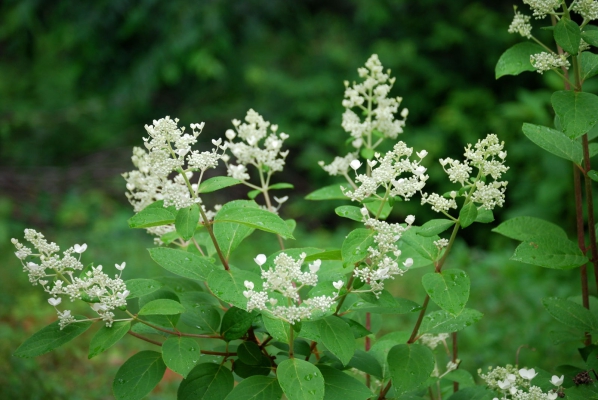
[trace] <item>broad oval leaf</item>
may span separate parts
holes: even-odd
[[[505,75],[517,75],[525,71],[533,71],[535,70],[530,61],[530,57],[531,55],[543,52],[544,50],[540,45],[529,42],[522,42],[511,47],[502,54],[497,63],[495,69],[495,78],[497,79]]]
[[[193,236],[198,225],[199,219],[199,207],[197,204],[193,204],[192,206],[180,209],[179,210],[176,216],[175,223],[176,232],[186,241],[190,240]]]
[[[342,244],[341,251],[342,257],[344,262],[351,263],[353,264],[362,260],[367,257],[369,247],[374,245],[374,237],[375,231],[363,228],[359,228],[350,232]]]
[[[243,181],[226,176],[218,176],[211,178],[201,182],[198,188],[198,193],[207,193],[216,191],[223,188],[232,186],[240,183]]]
[[[250,313],[242,309],[236,307],[232,307],[227,310],[222,319],[221,329],[221,335],[228,341],[240,338],[245,335],[245,334],[251,326],[257,314],[255,313]]]
[[[152,391],[162,378],[167,367],[162,360],[162,355],[154,351],[141,351],[130,358],[119,368],[113,382],[113,391],[117,400],[135,400],[143,398]]]
[[[247,298],[242,294],[246,289],[243,282],[246,280],[253,282],[259,289],[262,281],[259,275],[248,271],[238,270],[234,271],[234,274],[228,271],[220,270],[214,270],[209,276],[207,282],[210,289],[214,295],[224,302],[228,303],[243,309],[247,307]]]
[[[149,302],[142,307],[139,311],[138,315],[174,315],[179,314],[185,312],[185,307],[178,302],[174,300],[168,299],[158,299]]]
[[[428,314],[423,318],[419,333],[445,333],[456,332],[470,326],[482,318],[483,314],[476,310],[465,308],[459,315],[454,316],[444,310],[436,311]]]
[[[316,190],[308,194],[305,198],[307,200],[321,200],[342,199],[347,199],[340,188],[341,184],[334,184]]]
[[[265,327],[267,331],[275,340],[288,344],[290,339],[289,335],[290,329],[290,324],[278,318],[269,315],[265,313],[261,315]]]
[[[435,261],[439,256],[439,251],[438,247],[433,243],[440,238],[437,236],[423,236],[416,234],[416,230],[410,230],[406,231],[401,238],[401,242],[404,242],[408,245],[414,250],[422,257],[427,260],[431,261]],[[407,255],[403,253],[402,257],[407,257]]]
[[[556,114],[559,118],[562,125],[564,133],[573,139],[577,138],[588,132],[598,121],[598,96],[585,92],[563,91],[556,91],[551,98],[552,105]]]
[[[170,336],[162,345],[162,357],[164,362],[168,368],[184,377],[196,366],[200,358],[200,348],[196,340],[186,337]]]
[[[516,217],[508,220],[502,223],[492,231],[513,239],[521,241],[530,240],[538,236],[549,235],[564,239],[567,239],[567,235],[565,231],[557,225],[539,218],[533,217]]]
[[[433,353],[428,347],[417,344],[400,344],[393,347],[389,352],[387,358],[390,374],[395,391],[398,396],[407,392],[417,389],[427,381],[434,369],[435,362]]]
[[[228,260],[233,250],[237,248],[242,241],[254,232],[254,228],[244,225],[236,223],[231,223],[221,222],[213,225],[213,232],[219,246],[226,260]],[[236,207],[238,201],[232,201],[223,205],[220,211]],[[254,202],[240,201],[239,204],[245,207],[256,208],[260,207]]]
[[[216,266],[211,261],[211,259],[188,252],[170,248],[161,247],[148,249],[152,259],[165,269],[175,274],[186,278],[205,281],[211,272],[215,270]]]
[[[373,293],[362,293],[358,296],[365,301],[359,301],[351,306],[351,310],[358,310],[376,313],[389,314],[404,314],[421,310],[421,306],[418,304],[410,300],[402,298],[394,298],[391,293],[386,290],[382,290],[377,298]]]
[[[251,376],[238,383],[225,399],[226,400],[276,400],[281,398],[283,394],[282,388],[280,386],[277,379],[264,376]]]
[[[318,326],[321,339],[323,345],[341,361],[346,366],[353,356],[355,351],[355,338],[347,322],[336,316],[328,316],[318,321]]]
[[[126,287],[130,292],[126,299],[137,298],[151,293],[156,291],[160,289],[164,284],[158,281],[151,279],[132,279],[125,281]]]
[[[575,55],[578,53],[581,39],[581,32],[578,24],[570,19],[565,18],[561,18],[556,25],[553,32],[555,41],[564,50],[570,54]]]
[[[581,143],[571,139],[561,131],[542,126],[524,123],[522,129],[525,136],[538,146],[547,151],[557,156],[573,162],[578,165],[580,165],[583,159],[583,155]]]
[[[329,366],[320,364],[316,366],[319,369],[323,376],[325,384],[325,393],[324,400],[367,400],[373,395],[372,391],[362,383],[344,372]]]
[[[277,372],[277,379],[284,393],[289,400],[320,400],[324,398],[325,384],[322,374],[312,363],[294,358],[285,360],[278,365]]]
[[[92,339],[89,346],[88,359],[90,359],[103,352],[118,342],[129,330],[131,326],[131,321],[118,321],[113,323],[111,327],[104,325],[98,330]]]
[[[335,209],[335,213],[340,216],[346,218],[350,219],[355,221],[362,222],[363,218],[363,215],[361,214],[361,210],[359,207],[346,205],[347,206],[340,206],[336,208]]]
[[[136,214],[127,221],[130,228],[146,228],[173,224],[175,221],[175,215],[169,210],[163,207],[150,207],[148,206]]]
[[[446,219],[433,219],[423,224],[420,228],[415,229],[418,235],[426,237],[435,236],[445,231],[455,224],[455,221],[450,220]]]
[[[516,249],[511,259],[512,260],[547,268],[558,269],[570,269],[578,267],[588,262],[588,258],[582,253],[577,244],[566,238],[547,235],[534,237],[521,243]]]
[[[224,399],[232,391],[234,384],[234,379],[231,371],[223,365],[208,363],[203,363],[196,366],[181,383],[178,389],[177,396],[177,400],[207,400]]]
[[[581,53],[580,69],[582,82],[598,74],[598,55],[586,51]]]
[[[84,332],[92,325],[92,321],[85,321],[72,323],[68,325],[61,330],[59,325],[59,321],[55,321],[35,333],[16,349],[14,355],[19,357],[28,358],[36,357],[49,352],[59,347],[72,340]],[[75,316],[76,319],[85,319],[85,316]]]
[[[464,228],[468,227],[476,220],[478,212],[477,207],[473,202],[469,202],[462,207],[459,212],[459,219],[460,225]]]
[[[244,225],[253,228],[277,234],[284,238],[290,239],[294,239],[293,235],[284,221],[274,213],[259,208],[255,208],[255,203],[252,201],[238,200],[230,203],[230,207],[224,207],[220,209],[214,218],[214,223],[230,222]]]
[[[581,32],[581,37],[584,41],[593,46],[598,47],[598,30],[597,30],[591,29],[593,30],[587,30],[583,32]],[[586,26],[586,30],[587,28],[589,26]]]
[[[249,341],[243,341],[237,348],[237,355],[239,359],[248,365],[258,365],[262,359],[263,354],[260,348],[256,343]]]
[[[598,319],[592,312],[581,305],[569,300],[551,297],[549,298],[544,298],[542,302],[546,310],[558,321],[568,326],[568,327],[578,329],[585,332],[590,332],[598,330]]]
[[[470,280],[468,276],[464,271],[456,269],[448,269],[438,273],[428,273],[422,277],[422,283],[426,291],[432,300],[440,307],[453,315],[458,315],[464,309],[470,294]]]

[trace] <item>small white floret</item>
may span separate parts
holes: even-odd
[[[352,160],[350,163],[350,167],[355,170],[359,169],[362,164],[359,160]]]
[[[49,298],[48,301],[49,304],[53,306],[56,306],[60,304],[62,300],[61,298]]]
[[[72,247],[74,248],[74,252],[81,254],[87,249],[87,245],[86,244],[78,245],[80,244],[76,244]]]
[[[126,262],[123,262],[123,263],[119,265],[120,264],[115,264],[116,269],[118,269],[120,271],[124,270],[124,269],[126,266]]]
[[[553,375],[551,379],[551,383],[557,387],[562,385],[564,381],[564,375],[561,375],[561,377],[555,376],[557,375]]]
[[[267,258],[265,254],[258,254],[254,259],[254,260],[260,267],[266,262]]]
[[[529,369],[530,370],[523,368],[519,370],[519,373],[521,377],[528,380],[532,380],[537,374],[533,368]]]
[[[343,287],[344,283],[342,280],[338,280],[340,281],[333,282],[333,287],[334,285],[335,289],[339,290]]]

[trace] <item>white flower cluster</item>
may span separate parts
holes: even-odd
[[[561,0],[523,0],[523,3],[529,5],[533,12],[533,16],[537,19],[543,18],[548,14],[555,14],[555,8],[559,7],[562,3]]]
[[[363,145],[364,138],[368,139],[374,130],[378,131],[383,137],[395,139],[403,130],[408,113],[407,108],[401,111],[401,120],[395,120],[395,116],[402,101],[402,97],[387,97],[396,79],[389,76],[390,71],[383,73],[383,67],[377,55],[373,54],[366,62],[365,68],[358,68],[359,77],[363,79],[362,83],[355,83],[351,86],[345,81],[346,88],[342,104],[346,109],[342,118],[342,127],[354,138],[353,146],[358,149]],[[350,109],[356,106],[367,113],[366,119],[362,122],[360,117]]]
[[[503,395],[500,400],[556,400],[565,376],[552,376],[551,383],[557,388],[544,394],[540,387],[531,384],[531,380],[535,378],[537,374],[533,368],[529,369],[524,368],[517,370],[517,368],[509,364],[504,367],[498,367],[494,368],[490,367],[487,374],[481,374],[481,368],[478,372],[479,376],[484,380],[490,389],[501,391]],[[493,400],[499,400],[496,396]]]
[[[282,151],[283,142],[290,136],[284,133],[277,133],[278,126],[269,122],[264,120],[263,117],[252,109],[250,109],[245,116],[245,123],[235,119],[232,122],[236,130],[229,129],[224,133],[228,140],[227,145],[233,155],[237,160],[238,165],[228,164],[228,155],[222,159],[227,163],[228,175],[236,179],[246,181],[250,179],[247,169],[247,165],[253,165],[260,171],[267,172],[268,176],[277,171],[282,171],[285,164],[285,159],[288,154],[288,150]],[[260,143],[263,139],[263,148],[260,147]],[[235,138],[241,139],[239,141],[233,142]]]
[[[441,343],[445,343],[446,339],[449,337],[449,333],[442,333],[438,334],[424,334],[419,337],[419,339],[422,343],[424,345],[428,347],[433,350],[434,349]]]
[[[515,10],[515,16],[508,29],[508,33],[517,33],[526,38],[531,39],[532,37],[531,33],[532,27],[530,23],[530,17],[519,12]]]
[[[594,0],[575,0],[572,5],[572,10],[579,14],[586,20],[594,20],[598,19],[598,1]]]
[[[357,157],[355,153],[350,153],[343,157],[335,157],[334,161],[326,166],[324,161],[319,161],[318,164],[327,172],[332,176],[340,175],[348,177],[347,175],[351,164],[354,160],[357,160]]]
[[[399,196],[406,200],[408,200],[417,192],[422,190],[429,176],[425,174],[426,168],[420,165],[421,160],[428,154],[427,151],[423,150],[417,154],[420,160],[414,161],[409,160],[413,152],[413,148],[408,148],[404,142],[398,141],[393,148],[382,157],[379,153],[375,153],[374,160],[366,161],[371,169],[371,175],[363,174],[357,175],[355,181],[361,184],[353,192],[342,187],[343,193],[353,201],[362,201],[370,196],[381,197],[376,194],[377,189],[382,186],[389,191],[389,196]],[[351,167],[357,170],[361,165],[357,160],[351,161]],[[404,178],[399,177],[403,172],[412,175]]]
[[[127,197],[137,213],[148,205],[158,200],[164,200],[164,207],[173,206],[177,209],[188,207],[194,203],[200,203],[199,199],[190,192],[186,179],[190,182],[194,179],[194,172],[200,172],[198,181],[192,185],[192,190],[196,192],[204,172],[208,169],[215,168],[223,156],[218,150],[226,151],[227,144],[222,144],[222,139],[212,140],[214,147],[211,151],[200,152],[196,150],[191,150],[191,146],[197,142],[197,139],[205,124],[191,124],[192,134],[184,133],[185,127],[178,128],[178,119],[173,120],[168,117],[153,121],[153,125],[145,125],[149,137],[143,137],[148,152],[140,148],[134,148],[132,160],[137,170],[122,174],[127,182],[126,186],[128,190]],[[181,169],[186,175],[178,174],[172,179],[168,176],[173,172]]]
[[[397,247],[396,243],[401,237],[404,232],[409,229],[415,220],[415,216],[411,215],[406,218],[406,226],[396,223],[390,223],[372,218],[370,218],[368,210],[364,206],[361,210],[364,220],[365,226],[373,229],[376,233],[374,237],[375,247],[371,246],[367,249],[368,253],[368,264],[357,267],[354,271],[354,276],[363,282],[369,284],[373,293],[378,297],[384,288],[384,281],[388,279],[394,279],[395,274],[401,276],[405,273],[407,269],[413,265],[413,259],[408,258],[402,263],[404,267],[399,267],[398,261],[401,255],[401,251]]]
[[[504,165],[507,153],[504,149],[504,142],[500,142],[495,134],[489,134],[483,140],[479,140],[473,147],[470,143],[465,149],[465,162],[448,158],[438,160],[452,183],[460,183],[462,187],[474,190],[470,196],[472,202],[481,204],[484,209],[491,210],[498,206],[502,207],[504,203],[504,195],[508,182],[497,180],[510,168]],[[424,193],[422,197],[422,204],[429,203],[435,212],[446,212],[451,208],[457,208],[456,200],[457,192],[453,191],[446,198],[435,193],[430,194]],[[472,166],[479,170],[478,175],[473,183],[471,183]],[[465,192],[462,196],[469,196]],[[492,181],[488,182],[491,177]]]
[[[307,254],[302,253],[297,261],[283,252],[274,259],[274,267],[268,270],[262,270],[261,277],[265,280],[262,291],[256,291],[254,282],[248,281],[243,282],[247,290],[242,293],[248,299],[247,306],[247,311],[251,312],[253,309],[266,310],[275,316],[292,324],[311,317],[315,311],[327,312],[334,304],[338,296],[333,297],[324,295],[310,298],[302,301],[299,292],[305,285],[316,286],[318,279],[317,273],[320,269],[321,261],[317,260],[309,264],[307,272],[302,272],[301,267]],[[278,300],[267,293],[279,293],[288,300],[288,305],[278,305]],[[266,257],[263,253],[255,257],[255,262],[261,267],[266,261]],[[345,285],[341,280],[332,284],[338,292]]]
[[[541,53],[530,55],[530,61],[533,67],[536,68],[538,73],[542,74],[546,71],[563,67],[567,69],[571,66],[567,59],[568,55],[567,53],[560,55],[555,53],[541,52]]]
[[[102,265],[93,268],[84,275],[75,277],[73,272],[83,270],[83,265],[80,261],[81,254],[86,250],[87,246],[76,244],[63,252],[62,258],[57,254],[61,249],[54,243],[48,243],[43,235],[31,229],[26,229],[24,237],[28,240],[39,253],[35,253],[13,237],[12,242],[17,250],[15,254],[21,261],[24,271],[28,273],[30,282],[34,285],[40,284],[51,296],[48,301],[54,308],[62,302],[60,295],[67,295],[71,301],[82,299],[88,302],[93,310],[105,321],[107,326],[111,326],[114,321],[113,309],[126,305],[126,298],[130,293],[126,288],[124,281],[120,277],[126,265],[125,263],[114,265],[121,273],[112,279],[102,271]],[[76,321],[69,310],[61,311],[57,310],[61,329]],[[39,259],[38,263],[30,261],[35,258]],[[75,252],[79,257],[72,256]]]

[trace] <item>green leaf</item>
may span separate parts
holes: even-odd
[[[226,176],[218,176],[206,180],[200,183],[198,190],[198,193],[207,193],[216,191],[223,188],[228,187],[242,183],[242,181]]]
[[[234,379],[231,371],[224,366],[219,364],[209,363],[203,363],[196,366],[181,383],[178,389],[177,396],[177,400],[207,400],[224,399],[232,391],[234,384]]]
[[[234,363],[233,371],[242,378],[248,378],[252,376],[268,376],[272,371],[272,366],[271,359],[263,354],[262,354],[260,359],[258,365],[251,365],[247,364],[238,358]]]
[[[162,358],[168,368],[184,377],[197,365],[201,355],[198,343],[193,339],[185,337],[171,336],[162,345]]]
[[[61,330],[59,325],[59,321],[55,321],[35,333],[30,337],[15,351],[14,355],[18,357],[27,358],[35,357],[52,351],[70,341],[84,332],[92,325],[92,321],[77,322],[69,324]],[[85,319],[85,316],[75,316],[76,319]]]
[[[368,352],[363,351],[365,350],[356,349],[354,356],[349,363],[348,367],[357,369],[368,374],[372,375],[381,379],[383,378],[382,369],[379,362]]]
[[[336,316],[329,316],[318,321],[320,335],[323,345],[341,361],[345,366],[350,361],[354,354],[355,350],[355,338],[347,322]]]
[[[470,295],[470,280],[465,272],[457,269],[448,269],[438,273],[428,273],[422,277],[422,283],[426,291],[430,297],[437,305],[451,314],[457,316],[464,308]]]
[[[341,184],[334,184],[319,189],[312,192],[305,197],[306,200],[318,201],[323,200],[341,199],[346,200],[347,198],[343,193],[340,188]]]
[[[151,204],[136,214],[127,221],[130,228],[145,228],[173,224],[175,221],[175,214],[168,209],[163,207],[163,201],[162,200]]]
[[[336,208],[335,209],[335,213],[340,216],[346,218],[350,219],[355,221],[362,222],[363,218],[363,215],[361,214],[361,210],[359,207],[353,206],[340,206]]]
[[[583,158],[582,147],[580,142],[571,139],[561,131],[542,126],[524,123],[522,129],[525,136],[538,146],[547,151],[557,156],[573,162],[578,165],[580,165]]]
[[[362,260],[367,257],[368,253],[367,249],[374,244],[374,237],[375,231],[363,228],[359,228],[350,232],[347,236],[342,245],[341,250],[343,261],[349,263],[353,264]]]
[[[127,299],[130,299],[142,296],[153,292],[161,288],[164,285],[160,282],[152,279],[131,279],[126,281],[125,282],[126,286],[130,293],[127,297]]]
[[[394,298],[387,290],[383,290],[378,297],[377,297],[371,293],[362,293],[358,296],[365,301],[356,302],[351,308],[353,310],[358,310],[376,313],[387,314],[404,314],[421,310],[420,305],[410,300],[401,298]]]
[[[551,100],[554,109],[562,124],[564,133],[573,139],[577,138],[588,132],[598,121],[598,96],[585,92],[563,91],[557,91],[552,95]]]
[[[415,233],[416,230],[409,230],[405,232],[401,238],[401,240],[410,246],[420,255],[427,260],[431,261],[435,261],[439,255],[439,251],[437,247],[433,242],[440,238],[437,236],[424,237]],[[407,255],[405,254],[401,256],[407,257]]]
[[[254,200],[261,192],[262,194],[261,190],[257,189],[253,189],[255,190],[252,190],[247,193],[247,197],[252,200]]]
[[[216,266],[211,261],[211,259],[188,252],[170,248],[161,247],[157,248],[148,249],[151,258],[163,268],[175,274],[186,278],[205,281],[211,272],[215,270]]]
[[[228,223],[222,222],[213,225],[213,232],[219,246],[226,260],[228,260],[231,254],[238,246],[242,241],[254,232],[253,228],[243,225],[235,223]],[[235,208],[236,201],[232,201],[224,205],[221,209]],[[246,202],[245,206],[256,208],[260,208],[255,202]]]
[[[426,315],[423,319],[419,333],[447,333],[460,331],[478,321],[482,318],[483,314],[476,310],[465,308],[459,315],[454,316],[444,310],[435,311]]]
[[[421,236],[428,237],[435,236],[445,231],[455,224],[455,222],[451,220],[445,219],[433,219],[423,224],[421,227],[416,229],[416,233]]]
[[[225,399],[226,400],[274,400],[282,398],[283,392],[277,379],[264,376],[251,376],[238,383]]]
[[[236,271],[232,275],[229,271],[219,270],[214,270],[209,276],[207,282],[210,289],[214,295],[224,302],[228,303],[240,308],[246,308],[247,302],[247,298],[241,293],[246,290],[244,284],[244,280],[252,281],[258,288],[262,281],[260,276],[252,272],[240,270]]]
[[[269,315],[264,313],[262,314],[262,318],[265,327],[267,331],[272,337],[278,341],[288,344],[290,339],[289,335],[290,331],[290,324],[278,318]]]
[[[138,304],[140,309],[152,301],[160,299],[166,299],[179,303],[179,297],[173,292],[167,289],[162,289],[143,296],[138,299]],[[180,314],[175,314],[171,315],[149,315],[144,317],[143,319],[153,324],[170,329],[174,329],[176,326],[180,318]],[[138,333],[142,333],[138,330],[143,327],[148,330],[154,330],[154,333],[163,334],[146,325],[138,323],[132,326],[132,330]]]
[[[554,236],[563,239],[567,239],[567,235],[565,231],[557,225],[539,218],[523,216],[525,217],[516,217],[502,223],[492,231],[513,239],[521,241],[532,240],[537,236],[548,235]]]
[[[269,189],[273,190],[288,189],[294,189],[294,185],[289,183],[277,183],[272,185],[271,186],[270,184]]]
[[[492,211],[484,208],[482,208],[478,210],[477,218],[476,216],[475,222],[484,223],[489,223],[494,221],[494,216]]]
[[[594,170],[591,170],[587,172],[588,177],[591,177],[589,178],[595,181],[598,181],[598,172]]]
[[[345,317],[346,318],[342,318],[349,326],[355,339],[358,339],[372,334],[372,332],[365,328],[363,325],[356,321]]]
[[[582,81],[584,81],[598,74],[598,55],[586,51],[581,53],[580,70],[581,77]]]
[[[598,154],[598,143],[590,143],[589,146],[589,153],[590,159]]]
[[[278,365],[277,372],[278,381],[284,393],[289,400],[320,400],[324,398],[325,386],[324,379],[321,372],[311,363],[298,359],[294,358],[285,360]]]
[[[373,215],[378,215],[378,219],[383,220],[387,218],[392,210],[392,206],[391,206],[389,201],[385,201],[383,205],[381,210],[380,207],[382,203],[382,200],[373,199],[365,203],[364,201],[364,205]]]
[[[558,45],[571,55],[575,55],[578,53],[581,39],[581,32],[578,24],[570,19],[562,18],[556,25],[554,31],[554,38]]]
[[[554,297],[550,297],[542,299],[542,302],[546,310],[558,321],[568,326],[568,327],[578,329],[585,332],[592,332],[598,330],[598,319],[590,311],[581,305],[571,301]]]
[[[96,332],[90,343],[88,355],[88,359],[90,359],[105,351],[119,341],[129,330],[131,326],[131,321],[118,321],[113,323],[111,327],[104,325]]]
[[[468,387],[461,389],[450,396],[447,400],[492,400],[495,396],[494,392],[482,386],[474,386],[472,387]]]
[[[174,315],[183,313],[186,309],[180,303],[174,300],[168,299],[158,299],[149,302],[142,307],[139,311],[138,315]]]
[[[340,249],[336,250],[330,250],[313,254],[314,255],[310,255],[305,258],[305,262],[311,262],[316,260],[319,259],[322,261],[342,261],[342,253]]]
[[[547,268],[558,269],[570,269],[578,267],[588,262],[588,258],[583,255],[577,244],[568,239],[546,234],[545,236],[538,236],[523,242],[517,247],[514,254],[510,259],[516,261]]]
[[[367,400],[373,395],[372,391],[366,387],[363,383],[343,372],[335,368],[325,365],[319,364],[317,367],[323,376],[325,384],[325,393],[324,400]]]
[[[461,386],[460,389],[467,387],[471,387],[475,386],[475,381],[472,375],[467,371],[463,369],[457,369],[459,370],[454,370],[446,374],[443,378],[454,382],[458,382]]]
[[[185,208],[179,210],[176,216],[175,223],[175,227],[178,234],[186,241],[190,240],[193,236],[197,227],[199,220],[199,207],[197,204],[193,204],[192,206]]]
[[[224,207],[218,212],[214,218],[215,224],[225,222],[238,223],[253,228],[277,234],[284,238],[294,239],[288,227],[282,219],[273,213],[256,207],[254,201],[237,200],[228,207]]]
[[[221,335],[228,341],[240,338],[249,330],[256,316],[256,313],[250,313],[242,309],[236,307],[232,307],[227,310],[222,319],[221,330]]]
[[[243,341],[237,348],[237,355],[239,359],[248,365],[259,365],[262,358],[263,354],[260,348],[256,343],[248,341]]]
[[[393,386],[397,396],[419,388],[427,381],[434,369],[435,362],[433,353],[429,348],[418,344],[400,344],[393,347],[389,352],[387,358],[388,363]]]
[[[459,221],[462,227],[465,228],[471,225],[476,220],[478,212],[477,207],[473,202],[469,202],[463,206],[460,210],[459,215]]]
[[[113,383],[113,392],[117,400],[134,400],[141,399],[150,393],[163,377],[166,367],[163,361],[160,353],[153,351],[141,351],[128,359],[118,370]]]
[[[513,46],[504,52],[499,59],[495,68],[495,78],[497,79],[505,75],[517,75],[525,71],[533,71],[535,70],[530,61],[530,57],[531,55],[543,52],[544,50],[541,46],[530,42],[522,42]]]
[[[219,310],[220,304],[216,298],[206,293],[194,292],[181,294],[181,302],[187,311],[180,315],[182,322],[189,326],[199,330],[200,333],[214,334],[218,334],[221,320],[221,315]]]
[[[587,30],[585,31],[581,32],[581,37],[584,41],[593,46],[598,47],[598,30]],[[586,28],[587,29],[587,25]]]

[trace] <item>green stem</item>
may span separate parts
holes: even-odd
[[[337,305],[334,315],[338,315],[339,312],[347,296],[350,292],[350,287],[351,289],[354,279],[354,274],[352,273],[347,283],[347,292],[341,296],[338,304]]]
[[[430,299],[429,295],[426,294],[426,296],[417,320],[410,337],[407,342],[407,344],[411,344],[415,342],[417,338],[417,334],[422,321],[427,309],[428,304]]]
[[[593,198],[592,183],[591,179],[588,175],[587,172],[591,170],[591,162],[589,152],[588,134],[584,134],[582,137],[582,143],[584,158],[584,167],[585,171],[584,175],[585,185],[588,220],[588,227],[590,243],[589,244],[590,256],[591,254],[590,260],[593,265],[597,291],[598,289],[598,254],[597,241],[595,229],[595,222]]]
[[[293,324],[290,324],[289,339],[289,358],[294,358],[294,331]]]

